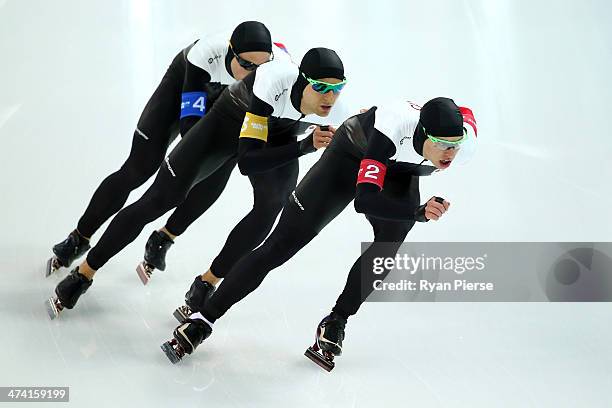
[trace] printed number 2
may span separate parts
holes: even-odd
[[[376,173],[377,175],[380,171],[380,169],[378,166],[371,164],[366,167],[366,171],[364,177],[366,178],[377,179]]]
[[[206,111],[205,110],[205,98],[202,96],[200,96],[192,106],[195,108],[197,108],[202,112]]]

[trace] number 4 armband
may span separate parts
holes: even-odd
[[[189,116],[196,116],[203,117],[206,111],[207,92],[185,92],[187,93],[182,93],[180,119]]]
[[[369,183],[377,185],[381,190],[383,189],[385,174],[386,176],[387,167],[386,165],[378,161],[370,159],[363,159],[360,164],[360,167],[357,180],[357,184],[365,183]]]

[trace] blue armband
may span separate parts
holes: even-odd
[[[207,92],[188,92],[186,93],[182,93],[181,109],[180,118],[181,119],[188,116],[196,116],[203,117],[206,111]]]

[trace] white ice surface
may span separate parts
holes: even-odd
[[[168,257],[169,269],[143,288],[134,271],[149,233],[166,219],[148,226],[138,239],[105,266],[77,308],[50,322],[42,305],[66,271],[44,280],[43,267],[52,246],[72,230],[98,183],[125,161],[138,115],[176,52],[203,33],[220,31],[247,19],[262,20],[299,60],[308,47],[325,46],[336,49],[344,61],[349,82],[342,96],[348,104],[367,107],[394,96],[420,101],[443,94],[473,108],[479,124],[479,151],[472,164],[422,182],[422,197],[441,194],[453,203],[443,221],[416,226],[407,239],[419,241],[611,241],[610,194],[612,135],[608,121],[612,111],[612,7],[608,1],[447,0],[417,1],[160,1],[0,0],[0,140],[2,145],[0,264],[0,386],[70,385],[72,406],[387,407],[610,407],[612,329],[609,304],[368,304],[348,323],[344,354],[330,375],[302,356],[319,319],[330,310],[359,251],[359,241],[371,239],[369,224],[350,207],[299,254],[269,276],[259,290],[229,312],[203,347],[177,367],[170,364],[158,348],[176,326],[170,312],[179,304],[194,275],[204,270],[222,245],[230,228],[248,211],[252,199],[247,179],[236,172],[220,201],[176,242]],[[301,160],[302,174],[318,158],[316,154]],[[129,198],[140,197],[145,185]]]

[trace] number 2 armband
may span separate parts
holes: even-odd
[[[357,184],[366,183],[376,184],[382,191],[387,168],[386,165],[378,161],[370,159],[363,159],[360,164],[360,167],[357,180]]]
[[[186,92],[182,93],[181,104],[180,119],[190,116],[196,116],[203,117],[206,111],[207,92]]]
[[[260,116],[247,112],[244,119],[241,130],[240,134],[240,138],[249,138],[261,140],[267,143],[268,133],[268,118],[264,116]]]

